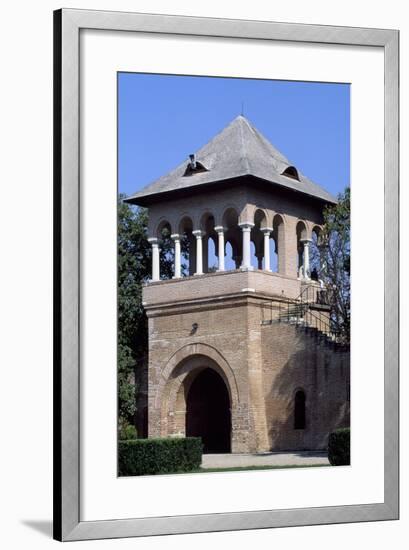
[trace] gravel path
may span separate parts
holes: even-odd
[[[254,466],[270,466],[309,465],[314,464],[329,465],[327,452],[303,451],[298,452],[274,453],[240,454],[203,454],[202,468],[228,468]]]

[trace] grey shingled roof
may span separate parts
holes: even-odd
[[[160,194],[185,190],[200,190],[200,186],[208,185],[218,181],[222,186],[224,181],[247,176],[252,176],[274,185],[282,186],[287,189],[300,192],[327,202],[336,203],[335,197],[303,175],[297,170],[300,181],[287,176],[282,175],[285,169],[293,165],[243,116],[238,116],[209,142],[195,153],[196,161],[201,163],[207,170],[189,175],[185,175],[189,161],[187,158],[176,168],[126,199],[130,203],[146,205],[158,199]]]

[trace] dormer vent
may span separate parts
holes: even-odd
[[[292,179],[294,179],[298,181],[300,181],[297,169],[293,166],[288,166],[281,174]]]
[[[185,171],[184,176],[188,176],[193,175],[193,174],[207,171],[207,170],[203,164],[196,160],[196,158],[195,154],[190,154],[189,157],[189,162],[187,166]]]

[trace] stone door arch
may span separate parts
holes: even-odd
[[[197,343],[185,346],[177,351],[166,364],[162,371],[158,385],[150,395],[150,436],[186,436],[186,409],[189,392],[192,385],[203,370],[210,369],[216,373],[225,385],[230,407],[231,439],[230,449],[234,452],[240,452],[244,450],[243,445],[247,446],[241,427],[244,418],[248,417],[248,408],[247,399],[243,405],[234,372],[223,356],[214,348],[206,344]]]

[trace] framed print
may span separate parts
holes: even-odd
[[[54,537],[60,541],[398,519],[398,31],[63,9],[54,13],[55,90],[54,97],[55,264]]]

